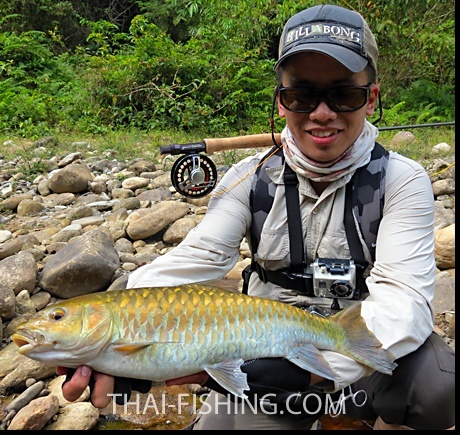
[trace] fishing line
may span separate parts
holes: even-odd
[[[270,117],[271,135],[274,146],[273,151],[268,154],[265,158],[263,158],[255,168],[249,172],[243,177],[228,188],[224,188],[220,191],[212,194],[214,196],[220,195],[224,193],[229,193],[231,190],[242,182],[257,170],[267,160],[273,155],[281,148],[283,147],[283,144],[278,144],[275,137],[275,119],[274,117],[276,100],[278,92],[278,86],[276,86],[273,94],[271,110]]]
[[[218,192],[214,192],[210,195],[214,196],[218,196],[224,193],[228,193],[234,188],[241,183],[257,170],[260,166],[273,155],[283,146],[281,145],[277,145],[278,148],[274,147],[274,150],[271,152],[257,164],[254,168],[228,188],[224,187],[219,191]]]

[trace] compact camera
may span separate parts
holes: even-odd
[[[352,299],[354,297],[356,285],[356,267],[353,260],[322,258],[318,258],[311,265],[313,276],[313,287],[315,296],[319,297]]]

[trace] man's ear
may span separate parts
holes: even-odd
[[[376,84],[373,84],[370,90],[369,100],[366,107],[366,115],[371,117],[374,113],[377,105],[379,92],[380,92],[380,86],[378,83],[374,83]]]
[[[280,103],[279,97],[278,86],[275,88],[274,101],[274,105],[276,102],[276,104],[278,108],[278,113],[280,118],[284,118],[285,116],[285,109]]]

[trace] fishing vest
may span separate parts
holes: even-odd
[[[254,254],[257,250],[264,223],[272,207],[277,186],[270,178],[267,173],[267,169],[285,164],[282,148],[274,147],[260,160],[264,163],[257,168],[250,196],[250,204],[252,216],[252,223],[250,233],[250,242],[252,254],[252,262],[243,272],[243,293],[247,293],[250,274],[255,271],[263,282],[269,281],[288,289],[293,289],[310,296],[314,296],[311,281],[298,271],[306,266],[300,262],[305,260],[299,251],[303,252],[303,237],[300,219],[289,219],[295,208],[299,208],[299,202],[297,186],[298,182],[296,174],[289,166],[285,165],[285,178],[286,200],[288,211],[288,223],[289,228],[291,264],[290,268],[274,271],[264,270],[254,259]],[[344,223],[351,256],[357,268],[357,286],[362,292],[367,291],[363,274],[369,264],[365,259],[363,248],[355,224],[355,218],[362,236],[374,262],[376,240],[384,204],[386,169],[390,155],[380,143],[375,143],[369,163],[362,167],[358,168],[346,186],[344,218]],[[294,220],[298,222],[297,234],[292,234],[295,230]],[[289,190],[296,193],[288,194]]]

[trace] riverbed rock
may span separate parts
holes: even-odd
[[[67,298],[104,290],[110,285],[114,273],[119,265],[119,256],[114,247],[114,242],[107,233],[96,228],[84,234],[73,239],[46,263],[39,278],[39,286],[54,296],[61,298]]]
[[[0,348],[0,395],[21,394],[31,378],[46,385],[41,392],[49,391],[48,396],[33,399],[26,408],[10,411],[8,417],[3,415],[0,401],[0,425],[4,428],[39,428],[48,430],[71,429],[89,430],[95,428],[99,418],[111,414],[110,408],[100,411],[89,404],[89,388],[76,403],[65,403],[61,390],[64,377],[56,376],[55,369],[20,355],[10,337],[20,322],[53,301],[93,292],[123,288],[130,272],[174,248],[202,220],[210,197],[195,199],[185,198],[175,192],[164,161],[155,162],[138,159],[118,161],[110,154],[84,157],[84,151],[55,157],[43,165],[50,170],[30,181],[16,169],[16,162],[0,161],[0,204],[0,317],[3,336]],[[435,256],[438,270],[433,305],[437,321],[436,330],[455,349],[455,184],[455,166],[453,161],[435,158],[427,170],[431,180],[435,205]],[[240,260],[226,276],[237,289],[241,289],[241,271],[251,261],[248,245],[245,239],[240,247]],[[145,425],[147,420],[129,414],[130,423]],[[19,206],[24,201],[31,206],[32,212],[22,212]],[[190,421],[193,416],[189,415],[183,425]]]
[[[70,428],[73,430],[90,430],[94,428],[98,422],[99,418],[99,410],[90,403],[88,402],[80,402],[78,403],[73,403],[65,407],[59,408],[56,416],[56,420],[48,424],[45,428],[45,430],[67,430]]]
[[[34,290],[36,282],[38,268],[34,257],[26,251],[21,251],[21,252],[6,258],[0,261],[0,275],[2,280],[2,284],[12,289],[15,294],[17,294],[24,289],[30,292]]]
[[[52,395],[35,399],[19,411],[12,420],[7,430],[41,430],[58,411],[59,407],[58,401],[56,397]]]

